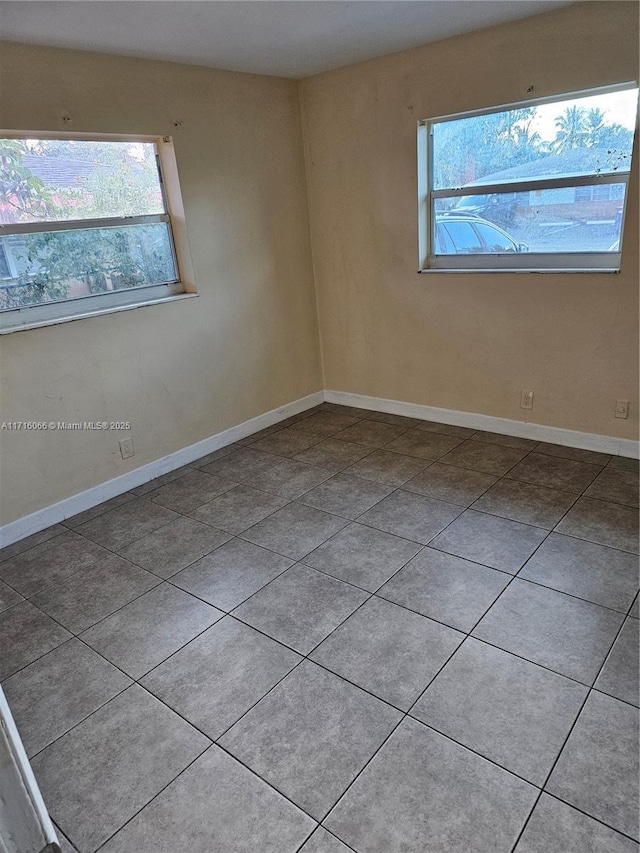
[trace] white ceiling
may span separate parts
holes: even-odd
[[[297,78],[532,15],[568,4],[568,0],[407,0],[283,0],[197,0],[70,0],[14,0],[0,3],[0,37],[7,40],[190,63],[232,70]]]

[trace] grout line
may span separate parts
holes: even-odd
[[[538,804],[543,793],[546,793],[546,788],[559,761],[592,693],[595,692],[593,686],[596,682],[602,671],[609,655],[622,630],[624,624],[624,620],[618,630],[612,643],[593,680],[577,714],[549,771],[529,815],[526,820],[514,844],[511,849],[511,853],[515,853],[516,848]],[[605,824],[615,831],[619,831],[612,826]],[[562,802],[566,802],[558,796],[555,797]],[[572,804],[567,802],[568,806]]]

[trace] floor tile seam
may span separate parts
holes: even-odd
[[[596,687],[595,682],[592,688],[591,687],[592,692],[596,692],[622,703],[628,706],[636,711],[640,710],[640,705],[634,703],[629,701],[630,700],[623,699],[607,691],[600,687]],[[611,654],[612,649],[609,653],[608,658]],[[606,665],[607,660],[606,658],[605,663]]]
[[[454,655],[462,645],[466,642],[468,638],[479,639],[479,638],[471,636],[478,626],[500,599],[503,594],[511,585],[517,575],[512,575],[503,589],[470,629],[466,634],[466,637],[454,651]],[[427,685],[419,696],[415,701],[409,710],[409,713],[420,700],[430,685]],[[533,553],[535,554],[547,537],[545,537],[537,546]],[[488,646],[493,644],[487,643]]]
[[[596,501],[600,503],[611,504],[618,506],[638,510],[640,505],[627,503],[611,498],[604,498],[604,497],[587,494],[587,492],[590,487],[589,485],[585,491],[581,493],[580,497],[584,497],[590,500]]]
[[[98,853],[121,831],[130,823],[146,808],[155,800],[174,782],[181,776],[210,749],[214,744],[210,743],[175,776],[166,784],[149,800],[96,848],[91,853]],[[65,830],[63,830],[71,842],[73,843],[73,839],[69,837]]]
[[[557,588],[524,576],[520,577],[521,568],[515,576],[519,580],[528,583],[559,593],[568,597],[609,611],[626,617],[629,615],[629,608],[633,606],[633,602],[638,591],[634,592],[634,597],[631,604],[627,610],[618,610],[617,608],[602,604],[575,594]]]
[[[543,793],[547,793],[547,786],[557,765],[576,726],[592,693],[594,684],[601,673],[607,658],[611,650],[610,648],[598,670],[589,689],[582,702],[579,710],[569,730],[566,735],[555,759],[550,769],[547,774],[535,803],[510,853],[515,853],[515,849],[521,837],[524,832],[533,812]],[[622,629],[621,625],[612,644],[612,647],[616,640]]]
[[[638,839],[634,838],[623,831],[614,827],[610,824],[608,824],[601,819],[588,813],[578,806],[563,799],[557,794],[547,790],[543,790],[542,794],[555,800],[563,804],[589,818],[597,823],[601,826],[633,842],[638,845]]]
[[[382,749],[387,743],[400,726],[409,716],[409,711],[402,711],[402,716],[387,735],[374,752],[365,763],[360,770],[338,797],[320,823],[323,824],[344,798],[345,798],[349,791]],[[436,679],[449,662],[457,650],[457,647],[446,659],[430,680],[425,689]]]
[[[23,600],[29,601],[33,603],[32,599],[41,593],[48,591],[52,589],[61,583],[65,582],[85,571],[92,569],[96,564],[110,556],[115,556],[132,566],[147,572],[155,577],[160,577],[149,570],[145,569],[112,549],[99,545],[107,554],[102,554],[96,557],[88,564],[79,568],[41,588],[27,596],[20,592],[2,579],[5,584],[22,596]],[[99,544],[84,537],[88,541],[95,545]],[[12,608],[15,604],[10,606]]]
[[[307,838],[296,850],[295,853],[304,853],[303,849],[306,843],[312,838],[314,833],[320,829],[339,843],[342,844],[349,853],[359,853],[351,846],[343,841],[326,827],[321,824],[319,824],[313,831],[312,835]]]
[[[27,547],[22,550],[8,556],[0,558],[0,569],[1,571],[2,564],[10,560],[27,553],[35,548],[53,541],[54,540],[65,533],[69,532],[70,528],[68,528],[61,522],[56,522],[43,530],[46,530],[57,525],[61,525],[64,529],[43,541]],[[23,540],[17,540],[16,542],[5,546],[2,548],[9,548]],[[37,532],[41,532],[43,531],[38,531],[31,535],[37,535]],[[0,580],[2,580],[2,576],[0,574]]]
[[[540,523],[536,523],[529,521],[524,521],[521,519],[517,519],[494,510],[486,509],[475,506],[476,501],[468,507],[469,510],[505,520],[539,529],[545,530],[550,532],[555,529],[556,522],[550,527],[545,526]],[[574,498],[570,505],[569,509],[573,508],[580,496],[573,496]],[[479,500],[485,495],[481,495],[477,500]],[[567,512],[563,512],[562,519],[566,513]]]

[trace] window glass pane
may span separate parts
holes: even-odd
[[[485,251],[494,252],[513,252],[517,250],[517,245],[514,240],[497,227],[488,223],[482,222],[478,222],[473,225],[478,232],[484,244]]]
[[[637,88],[610,93],[569,98],[563,101],[501,112],[433,123],[433,174],[433,189],[458,188],[462,186],[613,171],[629,172],[638,98]]]
[[[536,190],[513,194],[495,194],[484,196],[439,198],[435,202],[436,221],[445,223],[451,234],[452,225],[448,218],[454,215],[460,224],[465,218],[468,224],[475,223],[476,228],[492,225],[502,230],[524,251],[558,253],[619,251],[625,188],[624,184],[593,186],[594,192],[586,196],[579,187]],[[457,254],[469,252],[469,248],[454,238]],[[601,199],[595,190],[606,190]],[[472,203],[470,199],[483,200]]]
[[[157,214],[165,212],[154,144],[138,142],[63,140],[28,140],[0,139],[0,224],[59,221]]]
[[[57,301],[123,290],[128,288],[170,283],[177,280],[177,276],[167,223],[38,233],[2,237],[2,247],[7,257],[11,259],[16,274],[13,278],[0,280],[0,309]]]
[[[448,235],[452,245],[445,249],[445,253],[478,253],[484,251],[477,233],[468,221],[459,220],[454,218],[441,221],[439,224]]]

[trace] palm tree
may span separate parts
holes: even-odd
[[[555,118],[556,136],[553,145],[555,152],[562,152],[581,147],[585,147],[589,130],[587,114],[587,110],[583,107],[573,106],[565,109],[565,113]]]
[[[606,120],[605,113],[599,108],[593,108],[588,111],[586,119],[588,139],[587,143],[589,147],[598,147],[601,143]]]

